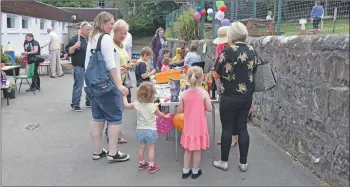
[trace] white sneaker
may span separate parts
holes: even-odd
[[[239,163],[239,167],[241,171],[242,172],[246,172],[248,169],[248,164],[246,163],[247,164],[243,164]]]
[[[229,170],[228,169],[228,162],[224,162],[220,160],[218,161],[214,161],[213,164],[215,167],[225,171]]]

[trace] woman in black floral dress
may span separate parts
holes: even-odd
[[[213,75],[215,79],[219,79],[220,85],[217,85],[218,89],[221,93],[220,104],[220,116],[222,125],[221,146],[221,160],[213,162],[214,166],[223,170],[228,170],[228,160],[232,139],[232,133],[237,131],[238,137],[238,141],[240,156],[239,167],[242,172],[246,171],[248,166],[247,162],[247,158],[249,146],[249,135],[247,129],[247,118],[252,102],[252,98],[254,91],[255,84],[254,81],[254,76],[256,69],[257,57],[253,48],[245,43],[248,36],[247,28],[240,21],[232,23],[228,32],[228,38],[231,45],[223,50],[215,63]]]

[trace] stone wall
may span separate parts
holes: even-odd
[[[332,185],[349,185],[349,35],[317,35],[313,36],[278,37],[272,36],[249,39],[248,43],[252,45],[263,59],[267,59],[271,64],[277,80],[277,87],[267,92],[254,94],[253,113],[253,123],[257,126],[299,161],[309,168],[322,179]],[[215,52],[215,45],[210,41],[191,41],[199,44],[199,52],[203,53],[204,42],[207,46],[206,53],[201,55],[207,63],[206,70],[211,66]],[[169,41],[171,50],[177,45],[177,40]]]

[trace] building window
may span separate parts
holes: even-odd
[[[7,28],[15,28],[15,18],[11,17],[7,17]]]
[[[22,29],[28,29],[28,19],[23,19],[22,17]]]
[[[43,30],[45,29],[45,21],[44,20],[40,20],[40,29]]]
[[[103,0],[99,0],[97,6],[98,6],[102,8],[106,7],[105,6],[105,1]]]
[[[55,23],[54,21],[51,21],[51,25],[52,29],[54,29]]]

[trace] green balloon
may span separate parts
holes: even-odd
[[[214,20],[213,19],[213,17],[207,16],[207,20],[210,21]]]
[[[224,1],[216,1],[216,6],[218,11],[222,5],[225,5]]]

